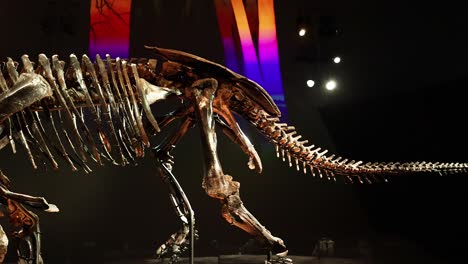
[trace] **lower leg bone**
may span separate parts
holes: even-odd
[[[180,139],[188,130],[192,125],[192,120],[188,117],[180,125],[176,133],[169,137],[161,144],[153,150],[159,164],[158,169],[163,181],[169,187],[170,197],[173,207],[182,223],[182,228],[177,232],[171,235],[169,239],[157,249],[156,254],[159,258],[168,254],[172,254],[170,263],[178,261],[178,257],[186,248],[188,242],[189,244],[189,259],[190,263],[193,263],[193,252],[195,233],[194,227],[195,221],[193,211],[187,198],[172,172],[172,165],[174,162],[170,153],[170,151]],[[187,241],[187,235],[190,234],[190,241]]]
[[[270,248],[278,252],[286,253],[286,247],[281,239],[273,236],[244,206],[239,194],[240,183],[232,180],[232,177],[224,174],[216,152],[217,143],[215,129],[215,123],[213,119],[213,102],[217,87],[217,81],[213,79],[204,79],[196,81],[193,85],[192,95],[197,105],[196,111],[200,122],[201,140],[203,149],[206,172],[203,183],[203,187],[208,195],[222,201],[223,205],[222,213],[224,218],[230,223],[267,242]]]
[[[228,175],[223,175],[217,178],[209,177],[204,177],[204,188],[208,195],[221,200],[223,204],[222,209],[222,216],[231,224],[262,240],[267,243],[269,247],[277,253],[286,253],[286,247],[282,239],[274,236],[247,210],[242,201],[239,193],[240,183],[232,180],[232,177]]]

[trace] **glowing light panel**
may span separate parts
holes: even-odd
[[[241,73],[241,67],[237,57],[236,46],[234,42],[233,36],[234,32],[233,31],[234,15],[229,3],[225,1],[221,0],[216,0],[215,4],[220,32],[224,49],[225,66],[236,72]]]
[[[107,53],[114,57],[120,56],[118,57],[128,58],[129,52],[130,21],[131,7],[132,0],[121,0],[117,1],[101,0],[91,0],[90,16],[89,49],[89,54],[92,58],[97,54],[104,55]]]
[[[260,63],[263,76],[263,83],[266,88],[280,107],[286,108],[281,76],[277,42],[276,33],[276,27],[274,7],[274,0],[258,0],[259,22],[259,34],[258,38]]]
[[[274,5],[274,0],[263,0],[251,1],[247,0],[246,5],[256,3],[258,12],[258,30],[252,27],[257,26],[254,22],[249,25],[249,14],[246,13],[246,8],[243,0],[215,0],[218,19],[220,29],[223,40],[226,62],[226,66],[236,71],[237,66],[238,72],[257,82],[261,85],[268,91],[279,107],[284,117],[286,114],[286,108],[282,84],[278,51]],[[251,32],[258,33],[258,36],[253,36]],[[254,42],[254,39],[258,40],[257,47]],[[238,31],[233,30],[233,25]]]
[[[238,31],[241,45],[244,65],[244,74],[251,79],[257,82],[263,86],[263,79],[259,68],[257,55],[255,47],[252,38],[245,8],[242,0],[231,0],[231,2]]]

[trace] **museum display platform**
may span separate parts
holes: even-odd
[[[264,264],[266,256],[262,255],[221,255],[217,257],[197,257],[194,262],[198,264]],[[293,261],[294,264],[352,264],[359,264],[364,263],[363,261],[358,259],[340,258],[332,258],[328,257],[324,258],[320,258],[308,256],[289,256]],[[163,261],[151,259],[147,259],[145,260],[130,260],[110,262],[106,262],[106,264],[157,264],[166,264],[169,262],[166,260]],[[189,263],[187,258],[182,258],[181,264]]]

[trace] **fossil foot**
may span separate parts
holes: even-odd
[[[273,257],[272,258],[271,260],[267,260],[266,259],[265,264],[293,264],[293,260],[290,258],[279,256],[277,255]]]
[[[243,245],[239,249],[240,254],[256,254],[269,252],[269,254],[278,256],[283,257],[287,257],[288,251],[284,243],[280,238],[275,237],[272,243],[263,238],[255,237],[250,239]]]
[[[265,264],[292,264],[293,262],[291,258],[287,258],[288,251],[284,243],[281,239],[277,239],[275,243],[271,246],[270,251],[273,255],[270,260],[265,261]]]
[[[175,245],[169,245],[166,243],[159,247],[156,253],[156,258],[162,261],[166,258],[170,259],[169,260],[168,264],[174,264],[179,263],[181,255],[186,251],[187,247]]]
[[[271,253],[279,257],[286,257],[288,253],[288,252],[287,248],[282,239],[276,238],[276,240],[273,245],[270,246]]]
[[[169,260],[168,264],[175,264],[180,263],[180,257],[188,250],[190,246],[190,242],[187,238],[185,233],[182,239],[180,232],[174,234],[163,244],[156,250],[156,259],[163,261],[163,259],[168,258]],[[195,229],[195,239],[198,239],[198,233]]]

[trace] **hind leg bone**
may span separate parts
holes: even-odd
[[[200,124],[201,136],[201,140],[203,148],[206,173],[203,182],[203,187],[208,195],[222,201],[222,215],[229,223],[266,242],[271,250],[281,256],[286,255],[287,251],[284,242],[279,238],[272,235],[244,206],[239,194],[240,183],[232,180],[232,176],[224,174],[217,154],[217,143],[215,129],[215,124],[213,114],[213,102],[217,86],[217,81],[213,79],[202,79],[193,84],[192,96],[197,105],[196,110]]]
[[[172,135],[166,138],[166,140],[155,148],[153,152],[158,164],[158,170],[163,182],[167,184],[170,192],[170,198],[176,213],[182,224],[182,228],[171,236],[168,240],[157,249],[156,254],[159,259],[166,255],[170,255],[170,263],[176,263],[179,261],[179,257],[184,250],[189,250],[189,262],[193,263],[195,232],[194,228],[195,222],[194,214],[190,204],[186,196],[176,178],[172,173],[172,168],[174,161],[170,153],[177,143],[187,132],[192,127],[193,123],[192,118],[186,117]],[[189,234],[189,240],[186,239]]]

